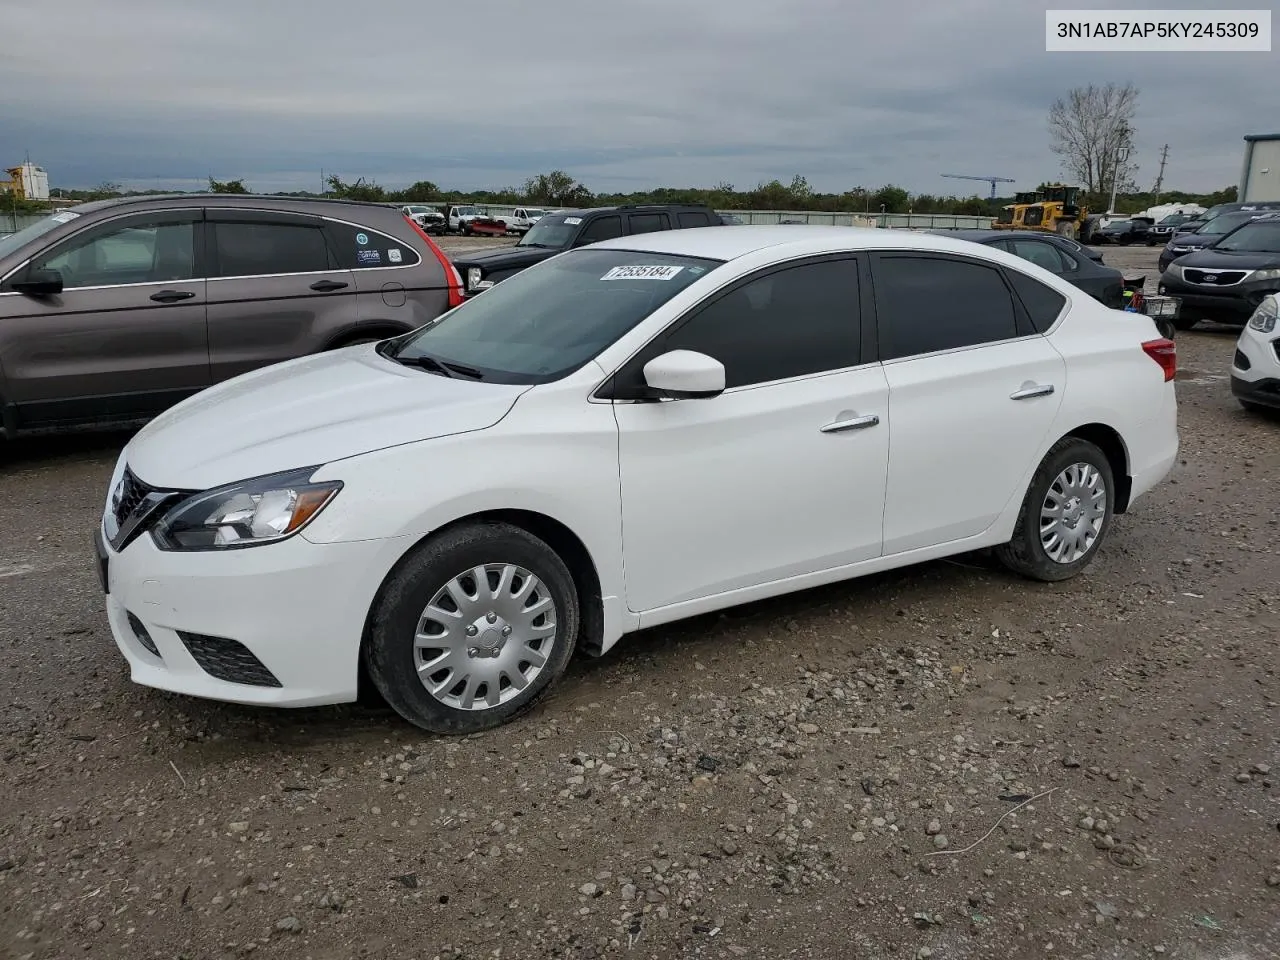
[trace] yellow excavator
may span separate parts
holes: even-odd
[[[1040,202],[1044,199],[1044,195],[1037,191],[1016,193],[1013,204],[1003,206],[997,216],[991,223],[992,229],[1003,230],[1023,229],[1023,223],[1026,212],[1030,205]]]

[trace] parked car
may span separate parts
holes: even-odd
[[[419,204],[408,204],[400,208],[403,214],[416,222],[428,235],[444,235],[447,228],[447,221],[444,215],[435,207]]]
[[[1159,243],[1169,241],[1180,226],[1194,219],[1193,215],[1187,214],[1174,213],[1166,216],[1149,228],[1146,241],[1149,246],[1153,246]]]
[[[1091,238],[1092,244],[1109,244],[1128,245],[1145,242],[1149,233],[1151,225],[1147,220],[1131,218],[1122,220],[1114,220],[1107,223],[1094,233]]]
[[[1181,257],[1210,245],[1218,239],[1245,223],[1265,215],[1266,211],[1237,211],[1220,214],[1198,227],[1194,233],[1178,233],[1168,242],[1158,258],[1158,267],[1162,274],[1169,265]]]
[[[971,230],[931,231],[937,235],[950,236],[1007,251],[1038,265],[1084,291],[1108,307],[1119,309],[1123,308],[1124,275],[1119,271],[1102,263],[1102,255],[1059,235],[1026,231],[988,230],[975,229]]]
[[[445,256],[415,223],[387,204],[212,194],[114,199],[78,205],[49,216],[0,242],[0,436],[11,437],[24,431],[134,421],[151,416],[210,385],[276,362],[396,335],[421,326],[461,301],[460,279]]]
[[[463,734],[497,726],[528,710],[562,674],[576,650],[600,657],[631,631],[811,587],[991,546],[1009,569],[1037,581],[1061,581],[1082,573],[1100,552],[1115,515],[1130,510],[1167,475],[1177,455],[1176,348],[1143,315],[1112,312],[1057,276],[1007,252],[938,236],[829,227],[747,226],[634,234],[571,250],[524,271],[413,333],[383,343],[291,362],[216,387],[155,420],[128,442],[110,477],[96,540],[109,626],[135,682],[179,693],[260,705],[301,706],[354,700],[363,663],[373,685],[404,719],[434,733]]]
[[[545,209],[532,207],[517,207],[510,216],[502,217],[506,222],[510,232],[521,234],[526,232],[546,213]]]
[[[567,250],[610,238],[683,228],[723,225],[720,217],[708,206],[692,204],[655,204],[651,205],[629,205],[562,211],[546,214],[513,246],[484,250],[469,251],[454,258],[454,264],[465,279],[465,291],[468,296],[482,292],[532,265]]]
[[[1280,410],[1280,332],[1277,328],[1280,315],[1280,295],[1272,293],[1263,298],[1238,337],[1230,372],[1232,393],[1246,410],[1259,411],[1266,409]]]
[[[1245,325],[1267,296],[1280,290],[1280,212],[1250,220],[1216,240],[1209,246],[1181,257],[1163,272],[1158,292],[1181,298],[1184,314],[1175,322],[1179,329],[1190,329],[1203,319],[1234,325]]]
[[[485,217],[486,213],[478,206],[470,205],[452,205],[447,208],[446,219],[447,231],[452,233],[469,234],[471,221],[477,218]]]

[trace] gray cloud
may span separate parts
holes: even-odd
[[[1269,54],[1051,54],[1044,52],[1044,8],[1018,0],[911,0],[893,6],[861,0],[637,0],[625,5],[579,0],[483,0],[447,5],[401,0],[354,4],[346,0],[61,0],[58,13],[71,28],[50,41],[48,13],[28,4],[6,10],[6,54],[0,58],[0,110],[6,166],[28,151],[59,186],[83,186],[107,179],[142,185],[196,187],[209,175],[245,178],[257,189],[305,188],[320,183],[320,169],[398,186],[421,178],[461,189],[515,185],[532,173],[560,166],[598,190],[732,182],[741,188],[798,173],[824,191],[895,182],[917,192],[967,192],[966,183],[941,179],[942,172],[1011,176],[1024,188],[1060,172],[1048,148],[1047,109],[1070,85],[1113,80],[1139,85],[1139,182],[1153,180],[1159,148],[1170,144],[1169,187],[1209,190],[1234,182],[1239,173],[1242,139],[1270,115],[1275,57]]]

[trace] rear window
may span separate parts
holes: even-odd
[[[712,225],[710,219],[706,213],[702,212],[680,212],[678,215],[678,223],[681,228],[692,228]]]

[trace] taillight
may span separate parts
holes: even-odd
[[[1142,344],[1143,351],[1160,366],[1164,372],[1164,382],[1174,381],[1177,370],[1176,344],[1172,340],[1161,338],[1155,340],[1147,341]]]
[[[460,274],[443,251],[420,226],[416,221],[406,215],[405,218],[426,244],[438,260],[446,275],[448,302],[448,308],[452,309],[458,306],[463,302],[462,279]]]

